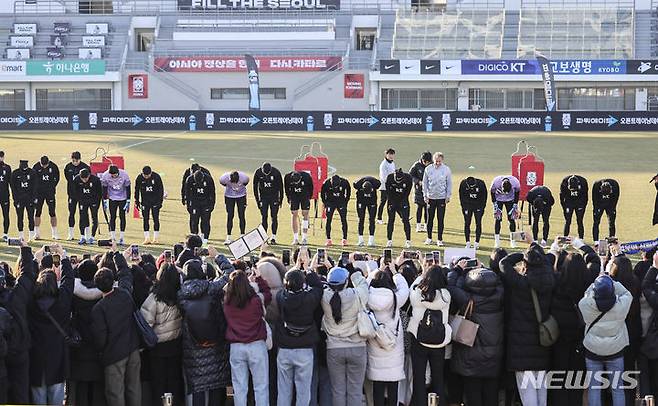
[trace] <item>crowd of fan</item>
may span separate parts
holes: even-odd
[[[658,307],[658,255],[648,251],[636,266],[613,243],[604,258],[577,237],[560,246],[558,240],[546,250],[529,239],[526,251],[511,253],[496,248],[487,265],[456,257],[444,265],[431,259],[407,259],[404,252],[390,261],[356,252],[337,261],[310,253],[306,247],[297,248],[288,267],[265,247],[256,261],[229,260],[212,247],[201,249],[202,239],[192,234],[177,258],[168,249],[156,258],[146,253],[136,258],[130,248],[122,253],[115,244],[108,252],[79,260],[57,244],[33,251],[24,243],[16,266],[0,265],[0,403],[22,404],[125,405],[159,404],[166,393],[174,405],[182,405],[189,394],[194,405],[224,405],[231,386],[235,405],[360,405],[426,404],[428,392],[438,393],[440,405],[497,405],[503,393],[508,404],[519,398],[524,405],[583,405],[582,389],[546,389],[545,385],[523,386],[524,377],[548,371],[639,371],[639,388],[623,389],[615,382],[611,391],[613,406],[630,405],[638,395],[653,394],[658,390],[658,341],[652,314]],[[479,325],[471,346],[455,338],[456,314]],[[586,398],[589,405],[601,405],[603,395],[593,376]],[[542,329],[551,318],[557,325],[548,341]],[[157,344],[147,341],[149,325],[157,338]]]

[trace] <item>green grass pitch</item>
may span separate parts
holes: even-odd
[[[127,170],[133,180],[146,163],[162,175],[168,195],[161,214],[161,246],[145,248],[155,253],[183,239],[188,231],[188,215],[180,200],[180,181],[183,172],[193,160],[209,168],[216,179],[227,170],[238,169],[250,174],[266,160],[285,173],[290,170],[301,146],[319,141],[337,173],[353,181],[364,175],[376,175],[384,151],[388,146],[397,150],[396,163],[407,171],[423,151],[442,151],[452,171],[455,191],[447,210],[445,243],[449,246],[464,246],[463,222],[456,190],[460,181],[468,175],[481,177],[488,186],[495,175],[510,173],[511,163],[510,158],[519,140],[526,139],[546,162],[545,184],[551,188],[557,200],[560,180],[567,174],[577,173],[586,177],[591,184],[602,177],[612,177],[620,180],[621,194],[617,220],[617,233],[622,241],[656,238],[657,227],[650,227],[655,188],[647,182],[658,170],[655,152],[658,145],[658,133],[523,133],[519,132],[426,134],[422,133],[327,133],[255,132],[251,133],[221,132],[106,133],[92,132],[48,133],[44,132],[6,133],[2,134],[2,149],[6,154],[6,161],[15,169],[19,159],[29,159],[31,166],[43,155],[47,155],[63,170],[72,151],[79,150],[87,163],[98,147],[109,148],[110,154],[120,154],[125,157]],[[217,204],[212,219],[211,245],[220,246],[226,235],[226,218],[222,187],[217,183]],[[286,202],[279,214],[278,249],[291,242],[290,212]],[[66,236],[67,224],[66,187],[63,179],[58,188],[57,209],[60,236]],[[491,204],[488,203],[484,220],[481,253],[488,253],[493,246],[493,220]],[[141,220],[133,219],[131,210],[127,231],[127,243],[143,242]],[[320,218],[311,218],[310,245],[324,245],[325,237]],[[247,211],[247,229],[255,228],[261,220],[250,187]],[[349,244],[356,245],[357,223],[354,200],[349,205]],[[563,218],[558,202],[551,217],[551,235],[562,234]],[[415,233],[415,208],[412,204],[412,238],[414,246],[424,252],[424,234]],[[378,225],[376,233],[377,248],[371,248],[370,252],[379,252],[386,241],[384,225]],[[0,258],[13,261],[17,252],[16,248],[1,246]],[[401,223],[397,223],[394,238],[396,250],[400,250],[404,240]],[[42,238],[50,236],[49,220],[45,209],[41,229]],[[586,239],[591,239],[591,203],[586,213]],[[75,242],[63,242],[71,254],[84,251]],[[12,208],[10,235],[17,236],[15,215]],[[340,222],[334,221],[334,242],[340,241]],[[604,218],[600,234],[607,235],[607,222]],[[101,223],[101,238],[107,236],[107,226]],[[503,236],[507,236],[507,225],[503,223]],[[100,249],[84,247],[85,252]],[[333,248],[334,253],[342,250],[339,246]],[[572,223],[572,234],[577,230]]]

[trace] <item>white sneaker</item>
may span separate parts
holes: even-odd
[[[437,246],[439,247],[443,247],[444,245],[443,241],[437,241]]]
[[[378,218],[377,223],[377,224],[382,225],[384,224],[384,221],[383,220],[379,220]]]
[[[494,236],[495,238],[494,248],[500,248],[500,234],[499,236],[498,234]]]
[[[232,242],[231,238],[227,238],[224,243],[224,245],[228,245],[232,243],[233,241]]]
[[[471,247],[471,243],[470,241],[466,243],[465,248],[466,249],[470,249]]]
[[[432,240],[429,238],[427,238],[424,243],[424,245],[430,245],[432,244]]]
[[[387,249],[388,248],[391,248],[393,246],[393,242],[392,240],[388,240],[386,244]]]
[[[479,248],[479,242],[475,242],[474,245],[475,250],[478,250]]]
[[[358,236],[358,239],[357,246],[361,247],[365,245],[365,243],[363,237],[364,236]]]
[[[298,237],[296,236],[295,236],[292,241],[291,244],[292,245],[298,245],[299,243]]]
[[[425,223],[421,223],[421,228],[422,232],[426,232],[427,230],[427,224]]]
[[[411,241],[407,240],[405,243],[405,248],[411,248]]]
[[[368,243],[366,244],[370,247],[374,246],[375,244],[374,236],[369,236]]]
[[[547,244],[546,240],[541,240],[541,245],[542,247],[546,247],[547,245]]]

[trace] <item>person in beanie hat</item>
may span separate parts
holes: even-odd
[[[587,371],[594,373],[594,378],[591,382],[588,391],[589,406],[599,406],[601,402],[601,379],[595,374],[600,371],[617,372],[624,372],[624,349],[629,345],[629,337],[625,321],[633,300],[631,293],[619,282],[614,281],[606,273],[596,278],[593,284],[586,290],[585,295],[578,304],[585,323],[585,336],[583,342],[585,353]],[[618,386],[625,384],[612,381],[612,392],[613,406],[625,406],[625,399],[624,390]]]

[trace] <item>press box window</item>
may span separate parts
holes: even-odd
[[[229,100],[240,99],[249,100],[249,88],[211,88],[211,100]],[[260,88],[260,99],[286,100],[286,88]]]

